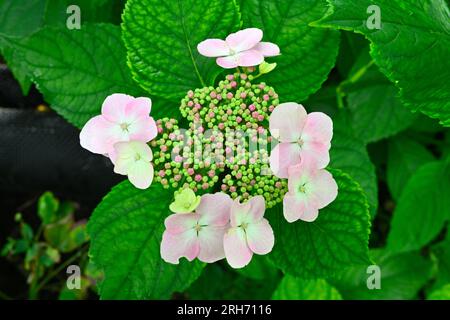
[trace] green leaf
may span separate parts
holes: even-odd
[[[426,163],[434,160],[434,157],[431,152],[427,150],[424,146],[411,139],[406,136],[399,136],[389,140],[388,148],[387,175],[387,181],[390,192],[394,199],[398,200],[405,186],[410,178],[417,170],[421,166]]]
[[[178,101],[186,94],[188,90],[207,85],[212,85],[215,78],[221,70],[215,63],[215,59],[200,56],[197,50],[197,44],[208,38],[224,38],[230,33],[238,30],[240,25],[240,15],[235,1],[205,0],[162,1],[156,0],[131,0],[127,2],[123,17],[123,37],[128,53],[128,61],[133,75],[140,85],[151,94]]]
[[[223,300],[254,300],[270,299],[271,295],[279,282],[279,276],[262,279],[253,279],[232,271],[227,267],[220,263],[214,263],[206,266],[202,274],[187,290],[184,295],[189,299]]]
[[[258,27],[264,31],[264,41],[269,41],[277,44],[281,51],[281,57],[269,58],[277,63],[277,69],[264,77],[264,81],[275,88],[283,101],[305,101],[309,95],[317,91],[325,80],[335,63],[339,46],[339,33],[335,31],[310,27],[308,24],[322,17],[326,11],[326,0],[305,0],[301,1],[283,0],[247,0],[242,2],[242,14],[245,27]]]
[[[243,268],[234,270],[244,276],[252,279],[261,280],[277,276],[278,271],[268,259],[267,256],[262,256],[254,255],[251,261],[248,265]]]
[[[294,277],[286,274],[275,291],[272,297],[273,300],[341,300],[342,298],[338,291],[324,280],[322,279],[310,280],[306,280]]]
[[[367,13],[367,8],[375,3],[371,0],[327,0],[332,5],[327,16],[315,24],[329,27],[342,29],[364,34],[371,42],[371,54],[381,71],[394,83],[401,89],[401,97],[407,107],[414,111],[418,110],[431,117],[440,119],[444,125],[450,126],[450,75],[448,71],[450,67],[450,16],[448,7],[444,0],[380,0],[376,2],[381,12],[381,29],[369,30],[366,23],[371,14]]]
[[[38,214],[44,224],[48,224],[53,222],[57,220],[57,214],[59,207],[59,201],[58,199],[54,197],[53,193],[47,191],[39,198],[38,203]]]
[[[436,280],[432,288],[439,288],[448,283],[450,283],[450,237],[447,235],[447,239],[437,244],[432,247],[432,251],[437,259],[437,275]]]
[[[46,99],[56,111],[77,127],[82,127],[87,120],[100,113],[102,103],[107,96],[113,93],[125,93],[139,97],[142,93],[133,82],[125,61],[125,50],[121,42],[120,29],[116,26],[105,24],[86,25],[80,30],[69,30],[65,28],[46,27],[24,40],[11,40],[14,46],[20,50],[23,58],[32,72],[32,78]]]
[[[300,220],[289,224],[284,217],[281,203],[267,212],[267,216],[274,230],[276,242],[270,257],[275,265],[286,273],[307,279],[312,278],[325,278],[330,276],[345,267],[356,264],[369,262],[368,251],[368,243],[370,228],[370,219],[366,197],[360,186],[348,175],[339,170],[330,170],[338,185],[339,192],[335,201],[320,211],[317,219],[313,222],[305,222]]]
[[[169,214],[168,207],[170,200],[160,184],[154,184],[145,191],[134,188],[129,182],[126,181],[114,187],[94,211],[88,223],[88,230],[91,240],[90,256],[94,264],[104,270],[105,276],[99,287],[101,299],[156,299],[169,298],[172,292],[184,290],[199,276],[203,268],[203,264],[197,261],[189,262],[184,259],[177,265],[165,263],[160,256],[160,244],[164,227],[164,220]]]
[[[432,292],[427,298],[427,300],[450,300],[450,283]]]
[[[352,132],[350,126],[345,119],[345,114],[339,114],[334,120],[333,137],[330,152],[330,166],[334,168],[340,169],[349,174],[355,181],[359,183],[366,195],[369,205],[369,209],[372,217],[376,215],[378,204],[378,191],[377,180],[375,172],[375,168],[370,159],[364,142]]]
[[[27,36],[40,28],[42,24],[45,10],[45,1],[41,0],[2,0],[0,3],[0,37],[4,36],[13,37],[22,37]]]
[[[396,134],[411,125],[416,117],[411,111],[403,107],[398,95],[398,89],[381,73],[372,65],[358,80],[348,94],[348,106],[352,127],[355,134],[366,143],[374,142]],[[364,51],[359,59],[363,61],[363,68],[370,64],[371,59],[368,52]],[[357,63],[351,73],[357,73],[359,69]]]
[[[336,286],[344,299],[367,300],[386,300],[411,299],[415,298],[418,292],[427,282],[431,274],[432,263],[415,252],[410,252],[397,255],[392,255],[386,250],[375,249],[371,251],[371,255],[375,263],[380,269],[380,289],[368,289],[367,282],[376,274],[367,269],[368,264],[353,267],[347,269],[340,274],[338,278],[334,279],[331,283]]]
[[[391,229],[387,241],[388,248],[394,252],[399,252],[417,250],[421,248],[435,238],[443,228],[450,215],[450,167],[448,163],[443,161],[428,163],[419,168],[409,180],[406,185],[398,201],[391,224]]]

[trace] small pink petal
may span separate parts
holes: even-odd
[[[330,143],[333,135],[333,124],[332,120],[329,116],[324,113],[320,112],[312,112],[307,115],[306,122],[303,129],[302,136],[302,140],[307,141],[319,141],[325,144]]]
[[[226,258],[231,267],[236,268],[241,268],[247,265],[251,260],[253,254],[247,245],[245,232],[241,228],[237,227],[238,228],[231,228],[225,233],[223,241],[225,254]]]
[[[261,221],[264,215],[265,209],[265,200],[263,196],[259,195],[255,196],[248,200],[248,201],[250,205],[250,209],[248,213],[249,217],[249,221],[253,222],[254,223]]]
[[[80,133],[80,145],[91,152],[98,154],[107,154],[111,149],[111,143],[109,138],[107,135],[112,129],[115,125],[115,124],[105,119],[103,116],[99,115],[92,118],[85,124]]]
[[[102,115],[108,120],[117,123],[123,122],[126,118],[126,106],[136,98],[125,94],[116,93],[111,95],[106,98],[102,105]]]
[[[230,69],[238,67],[238,60],[236,55],[231,55],[233,56],[220,57],[216,59],[216,63],[221,67],[226,69]]]
[[[198,256],[200,248],[198,239],[196,235],[196,231],[193,229],[174,235],[166,231],[163,234],[162,241],[160,247],[160,253],[163,260],[169,263],[178,264],[181,257],[186,257],[190,261],[191,261]]]
[[[152,117],[146,116],[148,117],[140,118],[139,119],[130,124],[129,133],[129,139],[132,140],[144,142],[148,142],[153,139],[157,136],[157,127],[155,122]]]
[[[198,257],[200,261],[208,263],[212,263],[222,259],[225,257],[223,242],[224,236],[227,230],[227,226],[222,227],[206,226],[201,229],[198,234],[200,249]]]
[[[298,200],[296,196],[290,192],[286,194],[285,195],[283,199],[283,214],[286,220],[290,223],[294,222],[300,219],[300,217],[304,214],[305,210],[305,205],[304,201],[302,201]]]
[[[257,50],[263,54],[266,57],[276,56],[280,54],[280,50],[279,48],[276,44],[268,42],[261,42],[257,44],[253,49]]]
[[[224,40],[218,39],[208,39],[203,41],[198,44],[197,49],[201,55],[208,57],[217,57],[226,56],[230,54],[230,49],[226,42]]]
[[[230,34],[225,40],[228,45],[233,51],[237,52],[241,52],[252,48],[260,42],[263,36],[262,30],[255,28],[246,28],[248,29],[241,30],[235,33]]]
[[[313,190],[317,196],[318,206],[318,210],[328,205],[336,199],[338,192],[338,187],[332,175],[328,171],[324,170],[319,170],[314,178],[313,185]]]
[[[269,158],[270,167],[275,176],[282,178],[288,178],[288,167],[296,165],[301,162],[301,149],[298,143],[290,143],[286,142],[284,143],[279,143],[272,151]]]
[[[248,214],[250,212],[251,208],[251,203],[248,201],[244,203],[240,203],[239,198],[233,201],[230,211],[230,223],[232,227],[237,227],[241,225],[243,223],[249,223],[251,218]]]
[[[130,117],[135,119],[141,117],[148,117],[151,111],[151,108],[152,104],[151,99],[146,97],[137,97],[139,98],[135,98],[126,105],[125,113],[127,118],[131,118]]]
[[[164,222],[166,229],[166,231],[171,233],[172,234],[176,234],[181,233],[190,229],[193,229],[197,223],[201,215],[197,214],[172,214],[166,218]]]
[[[274,245],[274,240],[275,242],[273,231],[269,223],[266,219],[263,219],[258,222],[249,224],[246,230],[247,240],[248,245],[251,250],[252,251],[257,254],[263,255],[269,253],[272,249]]]
[[[150,162],[142,161],[138,161],[128,169],[128,177],[131,183],[136,187],[140,189],[147,189],[151,184],[153,179],[154,173],[153,167]]]
[[[197,208],[196,208],[195,212],[201,215],[199,222],[200,225],[206,225],[223,226],[228,224],[230,217],[230,211],[233,201],[230,196],[221,192],[213,194],[206,194],[201,197],[201,201]]]
[[[307,117],[306,111],[302,105],[295,103],[284,103],[279,105],[275,108],[270,116],[269,121],[269,129],[271,133],[274,137],[282,142],[297,142],[301,136],[303,128],[305,125]]]
[[[256,50],[249,50],[236,54],[238,65],[242,67],[247,67],[256,66],[260,64],[264,61],[264,57],[261,52],[260,52]]]
[[[304,212],[300,217],[300,220],[302,220],[306,222],[312,222],[316,220],[318,216],[319,212],[318,208],[315,206],[308,206]]]

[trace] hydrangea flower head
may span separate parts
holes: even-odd
[[[264,61],[264,57],[279,55],[280,51],[278,46],[275,44],[267,42],[261,42],[263,35],[262,30],[255,28],[248,28],[231,34],[227,36],[225,40],[217,39],[207,39],[198,44],[197,48],[200,54],[207,57],[217,57],[216,61],[218,65],[224,68],[247,67],[255,66],[260,64]]]

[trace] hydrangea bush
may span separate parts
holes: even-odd
[[[443,230],[449,218],[450,181],[448,131],[444,127],[450,125],[449,24],[449,10],[444,0],[379,0],[382,28],[374,29],[368,25],[370,0],[287,0],[187,0],[181,1],[127,0],[120,27],[97,17],[83,24],[80,30],[70,30],[60,25],[30,27],[21,34],[0,28],[0,41],[4,55],[25,91],[31,79],[56,111],[80,129],[80,146],[110,159],[117,174],[128,177],[109,192],[91,215],[87,228],[90,239],[89,259],[105,273],[98,290],[102,299],[167,299],[175,292],[195,292],[202,283],[222,281],[213,275],[217,267],[223,275],[235,271],[249,278],[278,280],[273,298],[376,298],[413,298],[431,276],[431,261],[418,250],[429,247],[434,259],[448,259],[448,238]],[[396,204],[387,240],[370,238],[372,222],[379,218],[378,189],[387,187]],[[387,278],[387,289],[372,291],[366,288],[367,267],[380,264],[388,274],[398,274],[398,279]],[[429,131],[447,137],[429,149],[410,137]],[[448,282],[450,271],[441,269],[433,290]],[[334,86],[333,69],[344,79]],[[212,284],[203,297],[214,297]],[[389,149],[387,164],[381,160]],[[415,268],[412,277],[406,270]],[[311,295],[323,291],[323,297]]]

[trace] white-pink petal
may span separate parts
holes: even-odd
[[[228,194],[219,192],[214,194],[206,194],[201,197],[200,203],[196,209],[196,213],[200,214],[199,225],[206,225],[223,226],[229,223],[230,215],[230,211],[233,201]]]
[[[115,124],[105,119],[103,116],[99,115],[92,118],[84,125],[80,133],[80,145],[91,152],[98,154],[106,154],[110,151],[112,147],[111,140],[108,136],[108,133],[111,132]]]
[[[300,218],[303,214],[305,211],[305,205],[304,201],[299,201],[295,195],[288,192],[284,197],[283,200],[283,214],[286,220],[290,223],[294,222],[300,219]]]
[[[280,49],[276,44],[269,42],[260,42],[254,47],[252,48],[262,53],[264,57],[269,57],[276,56],[280,54]]]
[[[231,34],[225,40],[229,47],[235,52],[240,52],[251,49],[256,45],[262,40],[263,34],[262,30],[255,28],[247,28]]]
[[[146,97],[139,97],[135,98],[126,105],[126,116],[129,117],[136,119],[137,118],[144,117],[148,117],[151,111],[151,109],[152,103],[150,98]]]
[[[319,170],[314,178],[313,184],[313,188],[316,195],[317,195],[318,207],[320,209],[328,205],[336,199],[338,192],[338,187],[336,182],[330,172],[323,170]]]
[[[226,41],[219,39],[208,39],[201,42],[197,45],[197,49],[201,55],[208,57],[217,57],[226,56],[230,54],[230,48],[226,42]]]
[[[305,125],[307,117],[306,111],[302,105],[295,103],[290,102],[278,105],[273,111],[269,119],[269,128],[271,135],[277,139],[282,142],[298,142],[299,138],[301,137],[303,128]]]
[[[249,219],[247,220],[251,223],[255,223],[260,222],[264,215],[265,211],[265,200],[263,196],[259,195],[253,197],[248,200],[248,202],[250,205],[250,209],[248,213]]]
[[[196,225],[200,217],[200,214],[172,214],[165,219],[164,223],[166,230],[172,234],[176,234],[181,233],[190,229],[193,229]]]
[[[228,229],[227,226],[220,227],[210,226],[205,226],[207,227],[202,227],[198,234],[199,244],[200,248],[198,258],[201,262],[212,263],[222,259],[225,257],[224,247],[223,243],[224,235]]]
[[[250,249],[253,252],[260,255],[268,254],[272,249],[274,245],[274,240],[275,242],[273,231],[269,223],[266,219],[263,219],[258,222],[249,224],[246,230],[247,242]]]
[[[199,242],[194,229],[191,229],[184,232],[177,234],[172,234],[167,231],[163,233],[162,241],[160,247],[160,253],[163,260],[169,263],[178,264],[180,258],[184,257],[191,261],[197,257],[200,249]]]
[[[135,99],[134,97],[124,94],[115,93],[107,97],[104,101],[102,105],[102,114],[107,120],[118,123],[123,122],[126,118],[126,109],[127,105]]]
[[[152,164],[149,162],[142,161],[138,161],[130,167],[128,171],[128,178],[131,183],[137,188],[142,189],[147,189],[151,185],[154,175],[154,170]]]
[[[239,227],[233,227],[228,230],[225,234],[223,240],[225,255],[227,261],[231,267],[236,268],[241,268],[246,266],[251,260],[253,254],[247,244],[246,237],[245,233],[243,229]]]
[[[275,146],[270,155],[269,160],[270,167],[274,175],[280,178],[288,178],[288,171],[289,167],[297,165],[301,162],[301,149],[298,143],[282,142]]]
[[[260,64],[264,61],[264,57],[261,52],[260,52],[256,50],[249,50],[236,54],[238,66],[245,67],[247,67],[256,66]]]

